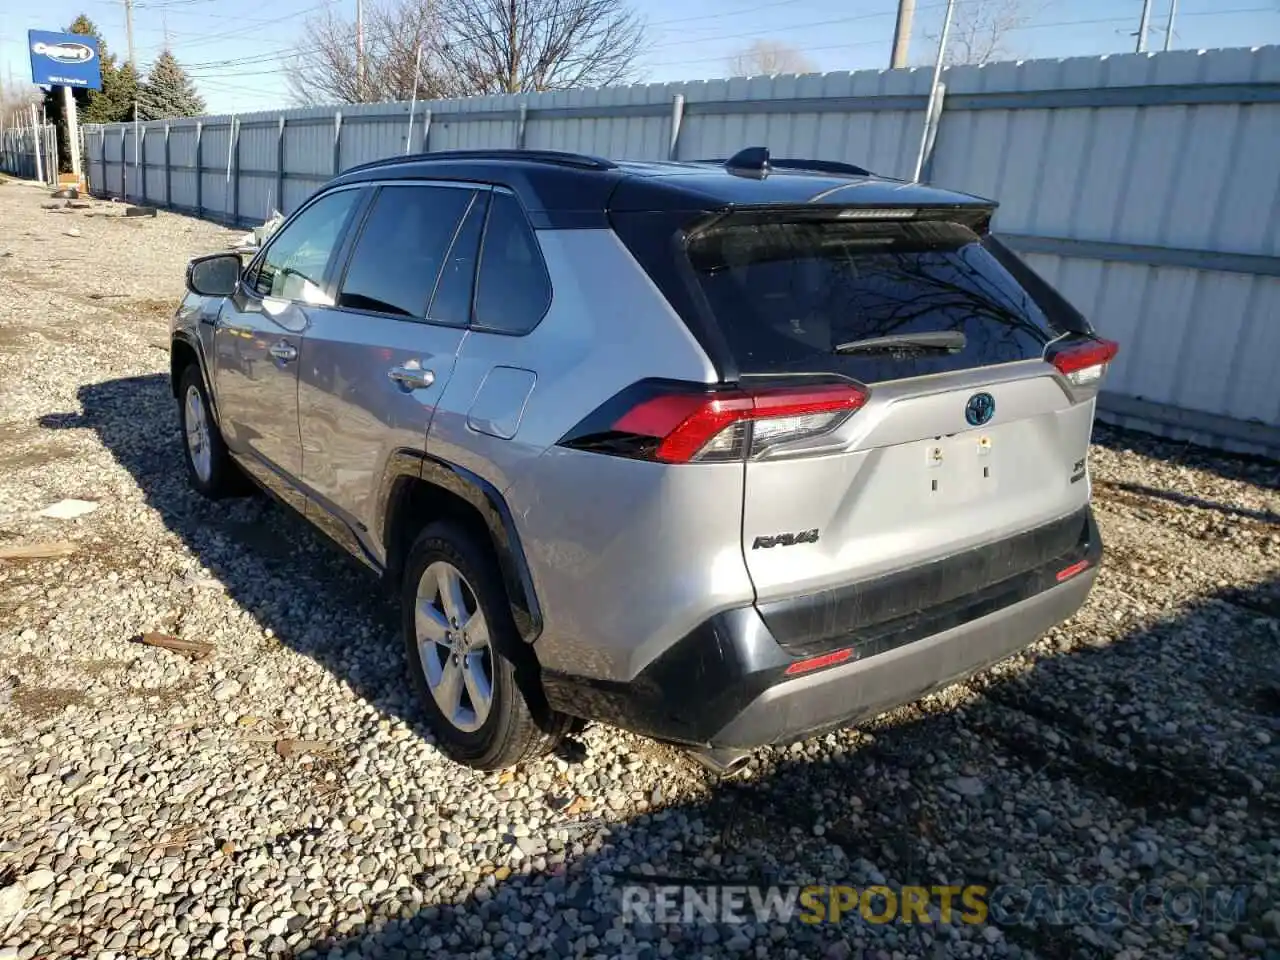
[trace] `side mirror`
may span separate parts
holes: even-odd
[[[243,264],[239,255],[234,253],[219,253],[193,259],[189,264],[186,273],[186,286],[192,292],[200,296],[221,297],[230,296],[234,293],[243,269]]]

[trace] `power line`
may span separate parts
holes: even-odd
[[[186,65],[189,72],[206,68],[222,68],[287,60],[317,52],[319,48],[304,48],[281,53],[268,53],[241,58],[231,61],[211,61]],[[872,13],[796,24],[778,29],[783,30],[807,29],[838,24],[844,24],[892,16],[891,12]],[[702,43],[758,36],[758,30],[747,33],[734,34],[659,42],[651,45],[651,50],[694,43]],[[490,36],[499,36],[497,30],[453,39],[449,43],[464,43]],[[528,23],[541,22],[555,17],[547,17]],[[960,0],[960,2],[981,2],[981,0]],[[679,20],[663,22],[685,22]]]
[[[243,77],[266,76],[287,72],[291,67],[283,66],[254,71],[241,70],[246,66],[257,66],[288,61],[317,52],[319,48],[297,48],[282,52],[268,52],[229,60],[209,61],[184,65],[188,73],[203,82],[226,82],[220,77],[225,73],[232,79]],[[1010,28],[1009,32],[1129,22],[1129,17],[1109,17],[1024,24]],[[781,29],[805,29],[893,16],[893,11],[799,24]],[[652,48],[665,48],[697,43],[709,43],[759,35],[757,31],[752,33],[709,36],[693,40],[685,39],[656,43]],[[1273,8],[1256,6],[1219,10],[1184,12],[1183,17],[1235,15],[1274,12]],[[682,60],[652,62],[646,65],[653,67],[678,66],[723,61],[724,55]],[[856,48],[881,44],[881,39],[808,47],[807,51],[821,51]],[[713,14],[652,24],[680,22],[696,19],[718,19],[725,15]],[[945,2],[917,5],[917,11],[945,7]],[[495,34],[492,31],[458,39],[452,42],[464,42]],[[774,7],[788,5],[796,0],[775,1],[760,7]],[[957,5],[982,2],[982,0],[957,0]],[[306,11],[300,11],[278,19],[287,19]],[[326,6],[334,0],[329,0],[313,10]]]

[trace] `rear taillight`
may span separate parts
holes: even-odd
[[[1088,386],[1097,383],[1104,375],[1107,365],[1117,354],[1119,346],[1116,342],[1103,339],[1090,339],[1066,344],[1053,352],[1050,361],[1074,386]]]
[[[669,463],[719,462],[758,457],[779,444],[818,436],[832,431],[867,401],[868,391],[854,384],[842,383],[794,387],[718,390],[693,385],[637,384],[590,416],[562,439],[561,445]]]

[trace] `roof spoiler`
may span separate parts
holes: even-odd
[[[724,166],[728,172],[736,176],[753,179],[765,179],[773,169],[799,170],[845,176],[871,176],[870,171],[857,165],[836,161],[796,158],[772,159],[767,146],[745,148],[726,160],[702,161]]]

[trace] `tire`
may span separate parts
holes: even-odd
[[[481,770],[495,770],[547,755],[567,736],[572,720],[547,708],[533,652],[517,632],[499,570],[489,550],[457,524],[435,522],[422,530],[410,550],[401,587],[402,628],[410,672],[439,749],[453,761]]]
[[[191,485],[205,497],[214,500],[245,493],[247,485],[244,476],[230,456],[217,424],[212,419],[208,394],[198,365],[192,362],[184,368],[179,379],[178,400],[183,443],[183,457]]]

